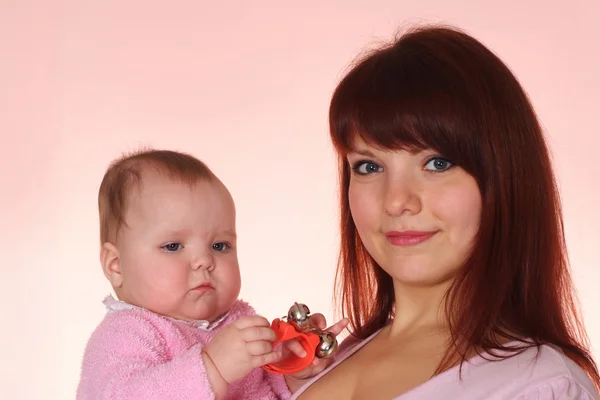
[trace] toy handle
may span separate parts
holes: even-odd
[[[315,351],[319,343],[320,338],[316,335],[312,333],[305,333],[296,331],[293,326],[279,319],[274,319],[270,327],[275,331],[277,338],[273,343],[273,346],[292,339],[297,339],[306,352],[306,356],[301,358],[292,353],[286,358],[276,362],[264,365],[262,368],[269,372],[279,374],[291,374],[299,372],[306,368],[311,364],[315,357]]]

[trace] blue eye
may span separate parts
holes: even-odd
[[[230,248],[230,247],[227,243],[221,242],[217,243],[214,243],[212,246],[213,250],[220,252],[222,252]]]
[[[183,246],[179,243],[169,243],[163,246],[162,247],[162,248],[169,252],[175,252],[183,248]]]
[[[359,161],[354,164],[352,168],[357,174],[362,175],[372,174],[373,173],[380,172],[384,169],[383,168],[376,164],[372,162],[368,161]]]
[[[430,159],[425,166],[425,169],[434,172],[442,172],[447,170],[451,168],[451,167],[455,165],[451,162],[443,158],[439,157],[435,157],[435,158]]]

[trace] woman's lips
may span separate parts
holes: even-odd
[[[433,236],[438,232],[436,231],[391,231],[385,233],[386,238],[390,244],[398,246],[411,246],[419,244],[427,240]]]

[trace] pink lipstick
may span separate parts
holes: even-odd
[[[431,231],[427,232],[421,231],[404,231],[400,232],[396,231],[391,231],[385,233],[386,238],[390,244],[398,246],[411,246],[419,244],[427,240],[433,236],[438,232],[436,231]]]

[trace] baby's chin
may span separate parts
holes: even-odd
[[[235,302],[231,302],[231,304],[207,304],[199,305],[191,310],[182,310],[178,312],[169,313],[167,316],[177,319],[189,322],[202,321],[207,321],[211,323],[215,322],[228,312]]]
[[[126,302],[137,307],[143,308],[157,314],[178,320],[189,322],[204,321],[211,323],[218,320],[229,311],[236,301],[238,297],[225,299],[219,297],[216,292],[206,293],[200,295],[188,296],[184,300],[167,301],[161,302],[151,298],[141,299],[134,296],[128,296],[127,293],[116,293],[119,300]]]

